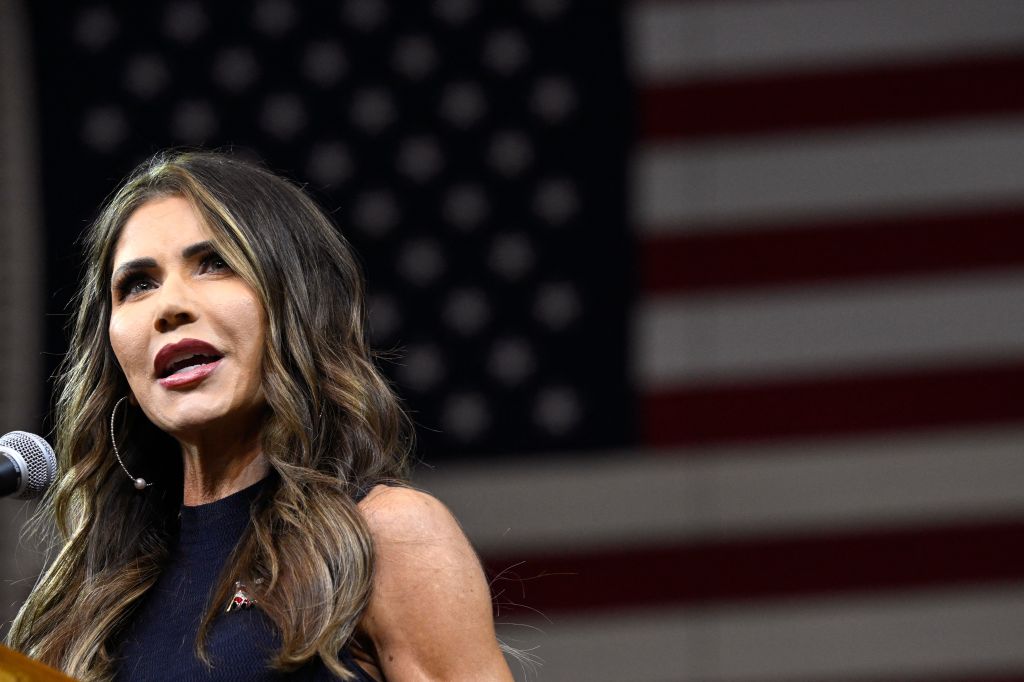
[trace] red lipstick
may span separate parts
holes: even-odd
[[[195,339],[184,339],[175,343],[163,347],[157,354],[154,360],[154,371],[159,384],[167,388],[175,388],[197,383],[214,371],[224,356],[217,348],[206,342]]]

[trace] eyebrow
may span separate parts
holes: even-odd
[[[181,255],[183,259],[190,259],[197,255],[207,253],[215,250],[213,243],[208,240],[190,245],[182,250]]]
[[[157,262],[154,258],[148,257],[143,257],[127,261],[119,266],[112,274],[111,279],[112,282],[118,281],[122,273],[130,271],[148,269],[157,267]],[[212,242],[208,240],[186,246],[181,253],[181,257],[186,260],[215,250]]]
[[[157,267],[157,263],[155,259],[151,258],[138,258],[126,262],[119,266],[111,275],[111,282],[118,282],[122,274],[130,271],[148,269]]]

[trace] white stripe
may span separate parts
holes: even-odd
[[[721,382],[752,381],[860,373],[866,370],[919,369],[1024,358],[1024,271],[971,275],[875,283],[743,291],[739,293],[649,299],[637,307],[634,328],[635,372],[639,385],[646,389]]]
[[[1024,40],[1024,6],[1016,0],[962,0],[951,2],[928,0],[818,0],[814,2],[774,0],[770,2],[652,2],[633,4],[629,12],[629,39],[634,73],[641,82],[712,78],[788,70],[839,68],[858,65],[941,58],[948,56],[1018,50]]]
[[[763,220],[883,214],[925,208],[934,210],[997,201],[1019,202],[1024,187],[1024,119],[1005,119],[849,132],[807,133],[800,135],[714,143],[663,143],[640,148],[632,170],[635,224],[648,231],[690,231],[756,229]]]
[[[904,594],[888,597],[814,600],[729,608],[653,611],[573,618],[555,617],[552,622],[529,621],[540,630],[531,630],[525,625],[500,627],[503,638],[532,651],[545,661],[536,677],[518,679],[658,682],[687,680],[745,682],[792,679],[892,679],[902,676],[926,679],[1004,673],[1024,665],[1024,585],[999,589]]]
[[[934,524],[1024,515],[1024,495],[1019,484],[1024,478],[1024,430],[981,430],[781,446],[659,452],[616,452],[586,457],[528,457],[502,463],[490,460],[476,465],[445,464],[418,474],[416,482],[439,497],[453,510],[476,547],[485,554],[513,557],[533,551],[554,552],[603,547],[619,548],[711,538],[727,540],[769,535],[818,534],[853,529]]]

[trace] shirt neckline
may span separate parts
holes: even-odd
[[[207,548],[218,546],[233,547],[249,522],[251,504],[265,487],[270,476],[267,476],[253,484],[218,500],[212,502],[191,506],[181,505],[179,516],[179,542],[181,547],[201,546]]]

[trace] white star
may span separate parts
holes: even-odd
[[[476,287],[457,288],[450,293],[443,309],[442,316],[447,326],[463,335],[468,336],[479,332],[490,318],[490,307],[486,296],[480,288]]]
[[[402,383],[419,392],[425,392],[435,387],[443,379],[446,370],[441,353],[435,346],[427,344],[413,344],[407,350],[406,355],[399,368],[398,375]]]
[[[527,0],[527,8],[536,16],[545,21],[551,21],[557,18],[568,10],[569,0]]]
[[[342,8],[343,18],[352,26],[363,31],[370,31],[380,26],[387,17],[388,7],[382,0],[346,0]]]
[[[398,258],[396,267],[400,274],[414,284],[422,287],[428,285],[439,277],[446,265],[443,251],[435,240],[427,238],[419,238],[408,241],[401,249]]]
[[[452,125],[463,129],[467,129],[480,120],[486,109],[486,100],[483,92],[479,85],[469,82],[456,82],[447,86],[441,96],[439,108],[441,116]]]
[[[402,318],[400,307],[396,298],[389,294],[379,294],[371,294],[368,298],[368,311],[369,325],[371,338],[374,344],[381,344],[394,337],[401,326]]]
[[[473,0],[436,0],[434,4],[434,11],[436,15],[445,22],[452,25],[462,25],[472,17],[477,11],[477,3]]]
[[[564,178],[550,178],[540,184],[534,197],[532,206],[535,213],[552,225],[562,225],[575,216],[579,209],[579,200],[575,185],[571,180]]]
[[[576,94],[570,82],[562,77],[549,76],[539,79],[535,86],[531,95],[530,104],[531,110],[547,123],[552,124],[563,121],[576,108]]]
[[[253,23],[257,29],[267,35],[278,38],[292,28],[296,20],[295,12],[292,4],[283,0],[261,0],[256,6],[253,13]]]
[[[475,392],[460,392],[449,397],[445,402],[441,416],[442,428],[460,441],[467,442],[472,441],[480,437],[490,424],[491,419],[486,402],[481,395]]]
[[[445,220],[462,231],[470,231],[476,228],[487,216],[489,209],[487,197],[482,188],[474,184],[460,184],[451,188],[445,198],[442,210]]]
[[[398,223],[400,219],[400,213],[399,206],[392,192],[385,189],[364,192],[356,201],[353,216],[353,221],[360,230],[374,237],[380,237],[391,231]]]
[[[405,140],[400,146],[398,153],[397,166],[400,172],[417,182],[422,183],[427,181],[439,173],[443,164],[443,158],[439,146],[433,138],[425,136],[417,136]]]
[[[488,372],[508,387],[520,384],[535,370],[536,363],[532,349],[527,342],[519,338],[505,338],[497,341],[491,351],[488,361]]]
[[[580,419],[582,412],[581,404],[576,392],[570,388],[565,386],[546,387],[539,392],[534,405],[533,414],[534,422],[553,435],[565,435],[577,425]]]
[[[129,59],[124,78],[126,88],[140,98],[149,99],[163,90],[169,79],[169,72],[163,59],[157,54],[150,53],[136,55]]]
[[[287,139],[292,137],[306,125],[306,113],[302,100],[294,94],[285,93],[268,96],[264,103],[260,119],[262,128],[281,139]]]
[[[421,79],[435,69],[437,62],[437,55],[434,45],[425,35],[413,35],[399,39],[395,48],[393,60],[394,68],[404,76],[414,79]]]
[[[336,84],[344,76],[348,69],[348,63],[340,46],[333,42],[321,41],[312,43],[307,47],[304,55],[302,69],[306,78],[323,87],[328,87]]]
[[[228,91],[234,93],[241,92],[255,82],[259,74],[259,67],[255,58],[249,49],[241,47],[230,47],[221,51],[214,61],[213,68],[213,76],[215,81]]]
[[[208,21],[205,11],[200,3],[192,1],[183,1],[170,4],[165,9],[163,27],[164,33],[169,37],[180,42],[187,43],[196,40],[207,28]]]
[[[173,133],[178,139],[191,144],[201,144],[214,134],[218,126],[217,116],[209,103],[202,100],[185,100],[178,104],[172,117],[171,128]]]
[[[104,105],[93,109],[85,115],[82,128],[82,137],[84,142],[96,151],[107,153],[112,151],[126,139],[128,132],[128,125],[124,115],[120,109],[114,105]]]
[[[508,76],[521,69],[525,64],[529,56],[529,49],[525,40],[519,32],[513,29],[503,29],[491,34],[485,43],[482,60],[486,66],[502,75]]]
[[[354,125],[371,134],[377,134],[392,124],[397,117],[396,108],[389,91],[380,87],[373,87],[359,91],[353,96],[350,113]]]
[[[508,280],[516,280],[522,277],[534,263],[534,250],[528,238],[522,233],[505,233],[496,237],[492,246],[488,262],[492,271],[496,272]]]
[[[353,170],[353,162],[346,146],[340,140],[315,144],[310,153],[307,165],[307,174],[318,184],[322,187],[328,187],[344,181],[351,177]]]
[[[554,282],[543,285],[539,288],[533,309],[535,317],[553,331],[560,331],[564,329],[580,316],[582,309],[579,295],[573,285],[567,282]]]
[[[75,22],[74,35],[76,42],[90,50],[97,51],[107,46],[117,35],[119,28],[118,20],[112,11],[107,6],[91,7],[82,11]]]
[[[503,175],[509,177],[521,174],[533,161],[533,148],[529,138],[523,133],[516,131],[505,131],[495,135],[488,150],[488,160],[491,166]]]

